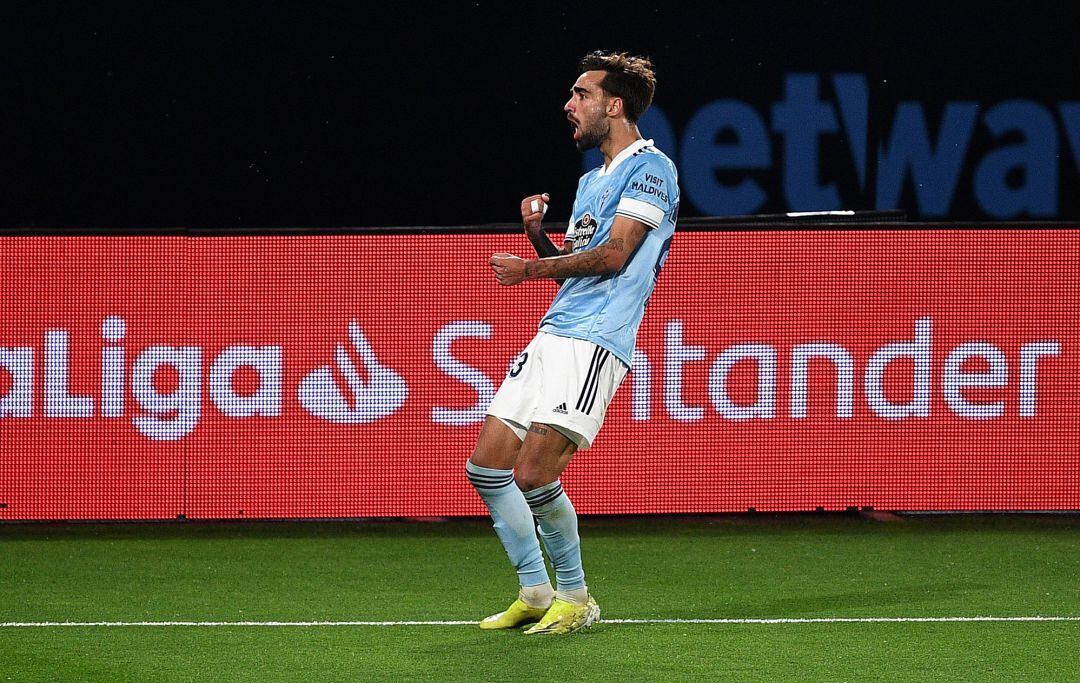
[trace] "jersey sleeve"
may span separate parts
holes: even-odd
[[[659,228],[664,218],[672,209],[672,198],[677,182],[671,168],[658,157],[650,155],[643,155],[640,162],[630,173],[615,213],[640,221],[652,229]]]

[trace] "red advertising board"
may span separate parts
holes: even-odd
[[[0,520],[54,519],[260,518],[470,515],[484,512],[462,473],[490,398],[516,354],[527,344],[556,289],[551,281],[499,287],[485,263],[492,252],[532,253],[523,235],[372,235],[209,237],[154,236],[2,237],[0,246]],[[1063,230],[895,230],[679,232],[639,332],[635,367],[616,395],[595,446],[576,455],[562,482],[584,514],[814,510],[869,506],[905,510],[1080,510],[1080,327],[1080,231]]]

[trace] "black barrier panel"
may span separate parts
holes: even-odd
[[[658,92],[640,127],[679,167],[683,217],[855,208],[905,211],[913,220],[1067,220],[1079,218],[1080,80],[1076,78],[1075,40],[1080,4],[987,6],[975,1],[660,4],[635,2],[512,9],[476,4],[388,4],[377,8],[315,3],[270,5],[242,0],[205,14],[182,3],[94,6],[42,1],[14,10],[8,47],[15,52],[5,88],[2,226],[190,227],[454,225],[514,221],[520,197],[543,190],[552,193],[550,221],[566,220],[581,169],[596,164],[575,150],[562,108],[582,54],[597,47],[649,54],[657,64]]]

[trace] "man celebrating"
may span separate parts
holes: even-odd
[[[555,248],[540,225],[550,197],[546,194],[527,196],[520,207],[527,235],[540,258],[528,261],[508,254],[494,254],[489,262],[500,284],[510,286],[530,279],[549,278],[561,282],[560,290],[540,324],[538,334],[512,364],[491,405],[466,473],[490,512],[498,536],[518,574],[521,588],[517,600],[505,611],[482,620],[482,629],[507,629],[535,622],[526,634],[566,634],[597,622],[601,611],[587,589],[581,558],[576,513],[558,478],[577,449],[590,447],[601,426],[609,403],[629,369],[639,324],[672,240],[680,198],[674,164],[640,135],[636,123],[654,99],[655,77],[649,59],[595,51],[584,58],[565,109],[579,151],[600,147],[605,164],[581,177],[562,249]],[[551,587],[533,520],[556,572],[557,591]]]

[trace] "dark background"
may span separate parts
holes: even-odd
[[[764,114],[781,95],[784,73],[859,72],[871,82],[871,122],[891,114],[900,100],[924,101],[933,127],[935,103],[965,99],[988,103],[1028,97],[1052,107],[1063,100],[1080,100],[1078,3],[894,2],[739,2],[696,4],[542,3],[515,10],[494,2],[400,4],[378,8],[351,2],[104,3],[23,3],[6,9],[0,224],[7,227],[214,227],[456,225],[516,221],[520,197],[545,190],[554,195],[550,220],[565,220],[582,165],[561,110],[582,54],[598,47],[648,54],[656,63],[659,81],[656,100],[678,131],[701,105],[727,96],[749,102]],[[1058,219],[1080,218],[1076,169],[1062,137]],[[846,150],[822,150],[822,176],[849,190],[854,181]],[[971,167],[966,167],[949,217],[964,220],[986,219],[970,195]],[[769,190],[768,210],[787,210],[780,199],[778,159],[773,170],[747,172]],[[846,190],[852,208],[870,208],[874,198]]]

